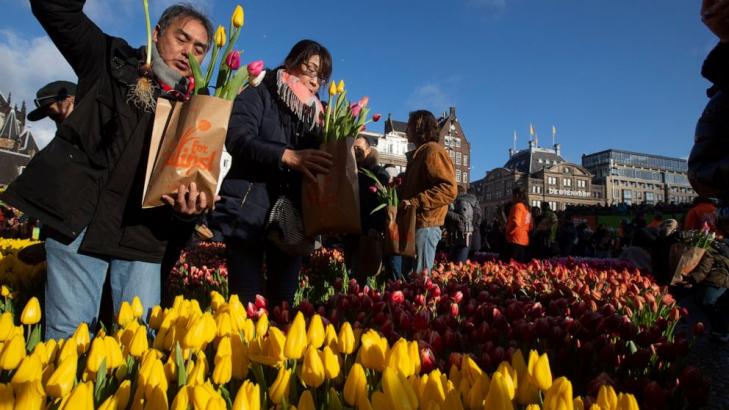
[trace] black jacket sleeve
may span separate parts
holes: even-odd
[[[102,70],[106,60],[105,56],[108,42],[108,38],[83,12],[84,0],[30,0],[32,11],[49,36],[61,53],[66,59],[79,78],[80,82],[92,76],[98,75]]]
[[[717,86],[722,89],[726,90],[729,85],[729,43],[719,43],[710,53],[705,60],[702,69],[702,75]]]
[[[235,100],[232,111],[226,139],[226,148],[234,159],[244,162],[246,166],[259,168],[257,172],[279,172],[284,169],[281,160],[284,151],[288,146],[285,142],[268,139],[261,135],[264,127],[271,127],[272,125],[266,121],[267,110],[263,94],[267,91],[249,86]]]

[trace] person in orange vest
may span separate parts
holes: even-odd
[[[717,207],[711,199],[699,196],[694,199],[692,208],[687,212],[684,224],[684,230],[701,230],[706,222],[712,232],[716,231],[716,223]]]
[[[527,250],[529,243],[529,234],[533,227],[532,216],[527,205],[527,199],[525,191],[521,187],[516,187],[513,191],[512,204],[507,221],[506,232],[506,244],[505,249],[502,255],[502,260],[506,262],[513,260],[520,262],[527,262]]]

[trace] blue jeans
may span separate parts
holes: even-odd
[[[712,332],[715,332],[721,334],[725,334],[729,332],[729,325],[726,319],[726,313],[717,303],[719,299],[723,296],[727,289],[713,286],[708,284],[700,285],[700,297],[702,310],[706,315],[710,323]]]
[[[441,237],[441,231],[440,227],[430,227],[426,228],[418,228],[416,231],[416,272],[419,273],[425,272],[429,273],[434,264],[436,249]]]
[[[54,339],[67,338],[72,335],[79,324],[85,321],[93,332],[98,318],[103,286],[108,272],[110,277],[114,309],[117,313],[123,300],[131,303],[134,296],[138,296],[147,312],[160,303],[161,282],[160,277],[160,263],[138,262],[79,254],[78,249],[85,235],[85,230],[74,241],[67,245],[50,238],[45,241],[47,264],[47,281],[45,287],[45,339]],[[147,317],[145,312],[143,319]]]
[[[468,260],[469,251],[470,251],[469,247],[465,246],[454,246],[451,250],[450,258],[452,262],[457,263],[461,262],[464,263]]]
[[[400,255],[386,255],[383,259],[384,264],[387,272],[391,273],[391,279],[396,280],[401,279],[405,279],[403,272],[403,257]]]

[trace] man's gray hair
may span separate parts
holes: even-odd
[[[214,37],[214,30],[213,25],[209,18],[206,15],[191,4],[187,3],[178,3],[165,9],[158,21],[157,26],[161,35],[168,27],[171,23],[179,18],[191,18],[199,21],[205,27],[208,37],[207,48],[209,49]]]

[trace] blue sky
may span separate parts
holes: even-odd
[[[700,75],[701,62],[717,40],[699,21],[700,1],[672,0],[565,0],[333,1],[275,1],[251,0],[243,3],[247,20],[237,48],[245,50],[244,60],[264,59],[269,67],[279,64],[296,40],[312,37],[327,46],[334,56],[334,77],[346,80],[351,96],[369,95],[373,110],[405,121],[410,110],[425,108],[439,114],[453,104],[472,147],[472,181],[506,161],[514,130],[519,134],[518,146],[526,146],[530,121],[535,125],[542,146],[551,144],[551,126],[556,125],[564,157],[579,164],[581,154],[617,148],[686,158],[690,150],[695,123],[704,105],[707,83]],[[4,15],[0,29],[0,92],[31,101],[34,91],[44,83],[60,77],[70,79],[72,75],[31,14],[26,0],[0,0]],[[144,24],[140,0],[89,0],[85,9],[104,30],[136,44],[144,43]],[[219,22],[226,25],[235,2],[226,0],[192,0]],[[151,0],[154,20],[172,0]],[[47,138],[53,125],[47,122],[33,125],[41,139]],[[381,122],[370,129],[382,131]]]

